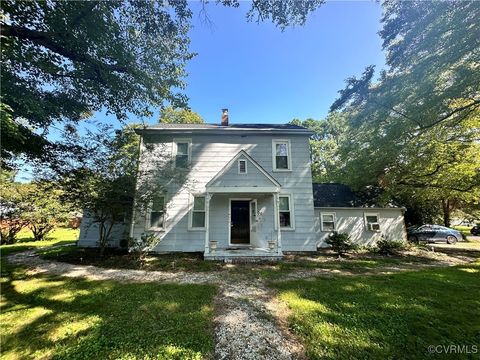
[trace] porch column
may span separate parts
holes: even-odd
[[[210,253],[209,244],[209,208],[210,200],[212,195],[211,194],[207,192],[205,198],[205,244],[204,254],[206,254]]]
[[[282,253],[281,235],[281,231],[279,217],[279,192],[274,193],[275,203],[275,223],[277,226],[277,251],[280,256]]]

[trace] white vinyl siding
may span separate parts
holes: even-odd
[[[272,142],[272,153],[273,171],[291,171],[291,147],[290,140],[286,140],[274,139]]]
[[[267,173],[278,181],[284,194],[291,194],[291,205],[295,215],[292,219],[295,229],[282,228],[282,251],[316,251],[316,233],[312,230],[314,226],[312,183],[310,167],[309,137],[305,135],[287,135],[291,148],[291,171],[274,172],[272,160],[272,139],[287,139],[286,135],[270,135],[261,133],[244,136],[237,134],[218,135],[214,134],[196,134],[188,135],[191,140],[191,162],[188,176],[190,182],[187,188],[175,183],[168,185],[168,210],[165,230],[157,235],[162,239],[153,251],[174,251],[196,252],[205,250],[205,230],[190,231],[189,227],[193,200],[192,194],[205,195],[205,185],[211,180],[242,150],[246,151]],[[275,240],[278,223],[278,208],[272,192],[253,196],[258,199],[259,224],[257,230],[258,247],[268,247],[267,241],[271,239]],[[228,218],[228,198],[215,193],[210,200],[209,212],[209,239],[218,241],[218,247],[228,247],[228,233],[229,229]],[[237,189],[244,187],[273,187],[272,182],[246,158],[248,174],[239,176],[237,160],[226,173],[212,185],[219,186],[231,186]],[[164,133],[144,136],[143,153],[148,145],[159,149],[172,147],[174,139],[188,138]],[[145,230],[144,225],[145,221],[139,212],[132,230],[132,237],[139,239]],[[142,163],[142,170],[146,166]]]
[[[321,231],[328,232],[332,232],[336,230],[335,221],[335,213],[323,213],[323,211],[320,215],[321,219]]]

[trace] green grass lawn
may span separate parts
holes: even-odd
[[[27,276],[23,269],[7,266],[2,260],[2,286],[0,319],[2,359],[201,359],[209,356],[213,350],[212,304],[215,287],[207,285],[146,284],[126,284],[110,281],[90,281],[82,279],[69,279],[56,276]]]
[[[441,268],[389,275],[355,276],[340,276],[328,278],[319,278],[313,281],[293,281],[274,284],[282,300],[286,301],[292,310],[292,314],[289,320],[291,329],[302,338],[306,346],[307,356],[312,359],[381,359],[478,358],[478,354],[454,354],[450,355],[428,354],[428,345],[475,345],[480,348],[480,261],[473,264],[448,268]]]
[[[142,284],[124,284],[112,281],[93,281],[42,275],[27,276],[22,268],[7,265],[3,256],[35,247],[48,254],[73,252],[77,247],[68,246],[40,249],[53,245],[72,244],[78,239],[78,230],[60,229],[55,230],[46,241],[35,242],[29,240],[27,231],[19,243],[0,246],[2,255],[1,306],[0,320],[2,359],[201,359],[209,356],[213,350],[212,303],[216,287],[208,285]]]
[[[51,232],[48,236],[46,240],[40,241],[33,241],[33,236],[30,230],[26,229],[22,230],[17,237],[17,242],[13,244],[9,245],[0,245],[0,251],[2,256],[7,255],[14,252],[23,251],[29,249],[51,246],[56,245],[60,245],[73,244],[78,240],[79,230],[77,229],[61,228],[57,228]]]

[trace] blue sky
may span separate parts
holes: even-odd
[[[337,96],[337,92],[344,87],[344,81],[347,77],[360,75],[366,66],[374,63],[378,69],[384,66],[384,56],[379,35],[381,10],[380,5],[373,1],[329,1],[311,14],[305,25],[281,30],[268,21],[260,23],[246,21],[246,14],[249,8],[249,2],[242,2],[240,8],[230,8],[210,3],[205,8],[211,24],[206,24],[200,13],[201,2],[189,2],[194,13],[190,49],[197,54],[187,65],[186,94],[189,98],[189,106],[209,123],[220,122],[221,108],[229,108],[231,123],[285,123],[295,118],[304,119],[309,118],[320,119],[326,116],[329,108]],[[114,116],[97,113],[96,118],[119,125]],[[153,124],[158,121],[158,112],[145,122]],[[142,122],[132,115],[130,122]]]
[[[199,3],[190,4],[195,11],[194,28],[191,32],[191,49],[199,54],[188,65],[188,85],[186,93],[190,99],[190,107],[204,118],[206,122],[218,122],[220,118],[220,108],[230,108],[230,121],[238,123],[260,122],[265,123],[285,123],[294,118],[322,118],[326,116],[329,107],[337,96],[337,91],[344,87],[344,81],[347,77],[360,74],[367,65],[374,64],[379,68],[384,67],[384,57],[379,36],[381,8],[375,1],[351,2],[328,2],[314,12],[303,27],[288,28],[283,32],[268,21],[260,24],[246,22],[245,14],[249,7],[245,2],[240,9],[228,8],[212,4],[207,7],[207,13],[214,26],[206,26],[198,16]]]
[[[211,3],[206,6],[206,12],[211,23],[207,25],[199,13],[202,5],[198,2],[189,2],[194,14],[190,50],[199,54],[186,65],[188,72],[186,94],[189,98],[189,106],[203,117],[206,122],[219,123],[222,108],[229,108],[230,123],[285,123],[295,118],[304,119],[308,118],[321,119],[327,115],[329,107],[336,98],[338,90],[343,89],[345,78],[359,75],[369,64],[376,64],[378,69],[384,66],[384,57],[379,36],[381,8],[375,1],[332,1],[326,3],[310,15],[305,25],[281,30],[268,21],[260,23],[246,21],[245,15],[249,8],[248,2],[242,2],[240,8],[229,8]],[[99,121],[113,123],[117,128],[121,126],[114,116],[97,113],[94,117]],[[18,176],[27,181],[31,176],[27,165]],[[152,124],[158,121],[158,113],[145,121]],[[129,122],[142,122],[138,118],[131,116]],[[53,128],[50,137],[56,138],[56,132]]]

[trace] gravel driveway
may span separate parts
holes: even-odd
[[[188,284],[209,283],[219,287],[215,300],[215,359],[304,359],[304,350],[301,344],[288,330],[286,325],[289,309],[277,299],[274,293],[261,278],[256,278],[241,272],[230,273],[225,271],[209,272],[174,272],[119,269],[108,269],[86,265],[79,265],[43,260],[32,250],[11,254],[8,258],[9,263],[29,266],[28,274],[53,274],[68,277],[80,277],[97,280],[115,280],[129,282],[171,282]],[[282,280],[306,278],[316,276],[357,275],[346,270],[317,268],[292,271],[284,276]],[[362,274],[382,274],[422,268],[429,265],[415,264],[377,268]],[[439,265],[444,266],[465,263],[473,260],[467,257],[454,257],[443,254],[434,254],[445,257],[445,261],[440,261]]]

